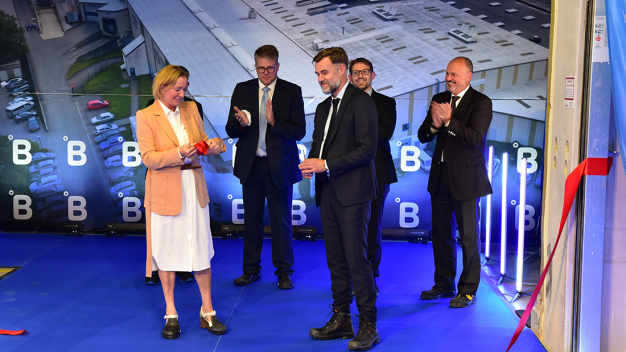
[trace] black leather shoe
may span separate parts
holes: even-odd
[[[457,308],[464,308],[476,303],[476,295],[466,294],[459,293],[459,294],[450,301],[450,307]]]
[[[379,332],[378,334],[376,323],[367,321],[360,317],[359,322],[359,328],[356,337],[348,343],[348,349],[358,351],[365,351],[371,349],[372,346],[380,341]]]
[[[189,272],[176,272],[176,276],[180,279],[181,282],[185,283],[194,282],[195,280],[193,273]]]
[[[151,277],[145,277],[145,284],[148,285],[157,285],[159,282],[159,278],[158,273],[157,271],[153,271]]]
[[[166,324],[162,331],[162,337],[165,339],[176,339],[181,335],[181,330],[178,321],[178,315],[167,315],[164,317],[166,320]]]
[[[261,275],[260,271],[259,273],[247,274],[245,273],[240,277],[234,280],[235,285],[242,286],[248,285],[252,282],[260,280]]]
[[[431,290],[426,291],[422,291],[421,295],[421,299],[428,300],[433,300],[443,298],[451,298],[455,296],[456,292],[454,289],[450,289],[440,288],[436,286],[432,286]]]
[[[314,328],[310,329],[309,335],[314,338],[320,340],[329,340],[337,338],[350,339],[354,338],[354,331],[350,314],[333,310],[333,315],[324,327],[320,328]]]
[[[289,275],[281,275],[278,282],[278,287],[281,289],[293,289],[294,285],[293,281],[291,280]]]

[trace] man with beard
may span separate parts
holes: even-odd
[[[450,306],[457,308],[468,307],[476,302],[476,294],[480,279],[480,241],[478,228],[479,206],[479,198],[493,192],[487,174],[485,163],[486,136],[492,119],[492,103],[490,99],[470,86],[474,66],[469,58],[457,57],[448,63],[445,78],[448,91],[433,96],[429,111],[418,132],[420,142],[427,143],[437,138],[428,184],[428,191],[431,195],[433,223],[432,239],[435,265],[434,285],[430,290],[421,292],[421,298],[427,300],[455,297],[450,301]],[[455,298],[456,256],[456,237],[451,225],[453,213],[460,233],[463,257],[463,270],[458,281],[458,294]]]
[[[385,201],[389,192],[391,183],[396,183],[397,179],[389,142],[394,133],[396,121],[396,104],[395,99],[379,93],[372,88],[372,81],[376,76],[371,62],[363,57],[351,61],[349,66],[350,80],[353,85],[369,94],[372,98],[375,104],[378,116],[378,143],[376,155],[374,160],[378,190],[378,198],[371,201],[371,214],[369,223],[367,240],[368,248],[368,253],[367,257],[371,264],[374,278],[379,277],[379,266],[381,259],[382,231],[382,217]],[[375,288],[378,295],[378,287],[375,280]]]
[[[348,56],[342,48],[335,47],[322,50],[314,57],[315,71],[323,93],[332,95],[318,105],[315,113],[313,139],[309,157],[299,165],[303,176],[310,179],[315,173],[316,205],[321,207],[321,218],[326,250],[327,263],[331,273],[332,307],[332,317],[324,327],[310,329],[310,336],[316,339],[327,340],[338,338],[354,338],[354,332],[350,312],[352,285],[355,290],[356,304],[359,311],[359,327],[356,337],[347,345],[350,350],[367,350],[380,340],[376,324],[377,314],[375,289],[371,265],[367,258],[367,228],[370,216],[370,202],[377,197],[374,161],[377,145],[377,119],[374,102],[367,94],[348,83]]]

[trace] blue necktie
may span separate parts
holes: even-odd
[[[269,87],[265,87],[261,89],[264,91],[261,102],[260,115],[260,123],[259,130],[260,134],[259,143],[259,148],[264,151],[266,151],[266,144],[265,140],[267,127],[267,123],[266,114],[265,114],[267,102],[269,98],[268,92],[270,89]]]

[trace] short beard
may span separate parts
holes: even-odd
[[[322,90],[324,94],[331,94],[335,92],[340,87],[341,83],[341,82],[338,78],[336,82],[328,82],[328,89],[325,90],[322,86]]]
[[[368,91],[370,89],[371,85],[366,84],[368,83],[359,84],[357,85],[358,80],[357,82],[356,80],[354,85],[361,90],[366,91]],[[361,87],[363,84],[364,86],[361,89]]]

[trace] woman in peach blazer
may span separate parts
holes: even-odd
[[[215,155],[225,151],[224,142],[219,138],[209,139],[204,131],[204,125],[194,102],[182,101],[188,86],[188,72],[179,66],[169,64],[158,73],[153,82],[154,104],[137,112],[137,137],[143,162],[148,168],[145,187],[145,199],[147,234],[147,255],[146,276],[150,276],[153,268],[158,270],[166,304],[166,324],[162,332],[162,338],[175,339],[181,335],[174,300],[175,271],[193,271],[201,293],[202,305],[200,310],[201,326],[214,334],[224,334],[227,328],[217,319],[211,300],[211,272],[210,261],[214,254],[210,229],[209,200],[207,187],[195,144],[202,141],[207,143],[207,155]]]

